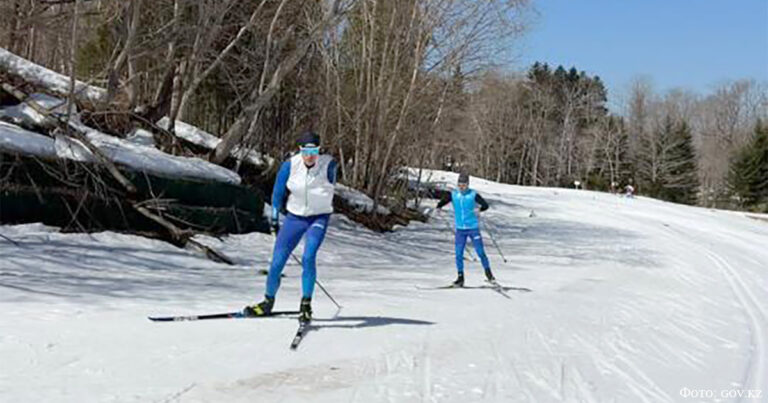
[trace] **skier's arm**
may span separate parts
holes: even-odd
[[[276,222],[278,218],[279,212],[282,208],[284,203],[287,189],[287,183],[290,176],[290,161],[284,161],[282,164],[278,172],[276,180],[273,188],[272,197],[272,217],[273,222]]]
[[[328,168],[327,174],[328,180],[329,182],[335,185],[336,184],[337,174],[337,163],[334,159],[329,163]]]
[[[438,209],[440,209],[446,205],[451,202],[451,195],[450,193],[446,191],[442,195],[440,200],[436,207]]]
[[[477,193],[474,201],[480,205],[480,211],[482,212],[488,209],[489,207],[488,203],[482,198],[479,193]]]

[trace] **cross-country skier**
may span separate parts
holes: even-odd
[[[304,132],[298,139],[299,153],[281,164],[273,190],[272,201],[271,225],[276,237],[271,265],[267,276],[265,298],[261,303],[244,308],[244,314],[250,316],[265,316],[271,313],[280,283],[281,273],[290,255],[303,236],[306,241],[302,261],[302,295],[299,320],[305,323],[311,320],[311,300],[316,279],[316,258],[318,250],[323,242],[333,209],[332,204],[336,179],[336,163],[330,155],[320,155],[320,136],[312,132]],[[287,198],[287,214],[281,228],[278,217]]]
[[[464,266],[463,255],[467,238],[470,237],[484,269],[486,277],[489,282],[496,281],[491,270],[489,261],[485,252],[479,226],[478,213],[475,206],[479,205],[479,212],[483,212],[489,208],[488,204],[476,191],[469,188],[469,175],[461,173],[458,179],[458,189],[454,189],[450,194],[446,193],[441,199],[437,205],[438,210],[449,203],[453,204],[455,220],[455,257],[458,276],[453,285],[457,287],[464,287]]]

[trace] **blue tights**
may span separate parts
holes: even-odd
[[[482,265],[484,269],[490,269],[490,264],[484,249],[482,238],[479,229],[457,229],[455,239],[455,252],[456,266],[459,273],[463,275],[464,265],[463,256],[467,238],[471,238],[474,248],[481,260]]]
[[[303,270],[302,275],[302,297],[311,298],[313,293],[316,277],[316,258],[318,250],[324,239],[331,214],[326,214],[304,217],[288,214],[278,233],[274,247],[272,260],[266,283],[266,296],[274,298],[279,288],[282,271],[290,255],[305,234],[305,247],[302,259]]]

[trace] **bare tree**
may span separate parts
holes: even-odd
[[[251,93],[251,102],[245,106],[237,119],[222,137],[222,140],[211,155],[211,160],[216,163],[220,163],[226,159],[246,134],[247,123],[251,121],[250,117],[259,112],[274,96],[283,80],[299,62],[304,56],[312,43],[325,35],[326,31],[336,23],[341,16],[346,12],[348,5],[345,6],[341,0],[334,0],[325,15],[309,33],[307,38],[303,39],[294,50],[285,56],[275,68],[266,87],[257,86]]]

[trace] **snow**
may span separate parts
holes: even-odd
[[[4,108],[0,108],[0,119],[10,120],[12,123],[19,124],[25,123],[31,125],[42,125],[46,118],[41,114],[25,103],[15,105]],[[34,102],[40,106],[54,113],[61,114],[66,114],[66,101],[41,93],[34,93],[29,96],[29,100]],[[77,111],[76,106],[73,111]]]
[[[116,163],[128,166],[138,170],[166,176],[209,180],[237,184],[241,183],[239,175],[223,167],[208,162],[198,158],[194,158],[169,155],[153,147],[143,145],[104,134],[81,124],[76,124],[79,129],[85,132],[90,142],[104,152],[109,159]],[[70,149],[77,150],[67,155],[68,158],[92,161],[96,159],[76,140],[66,138]],[[64,137],[58,136],[57,143]]]
[[[374,201],[365,194],[357,190],[341,184],[336,184],[335,189],[335,194],[346,201],[351,206],[361,212],[373,212]],[[392,213],[387,208],[377,204],[376,209],[377,214],[388,215]]]
[[[237,174],[225,168],[197,158],[174,156],[162,152],[153,147],[107,135],[74,121],[73,125],[86,133],[87,138],[110,158],[113,162],[130,167],[136,170],[165,176],[239,184],[241,180]],[[86,147],[77,140],[59,134],[54,139],[29,131],[8,123],[0,122],[0,150],[22,153],[27,153],[46,158],[65,158],[80,161],[96,161],[96,159]]]
[[[201,239],[235,259],[236,266],[221,265],[158,241],[114,233],[62,234],[41,225],[0,226],[0,401],[91,402],[201,401],[360,402],[583,402],[739,401],[733,391],[761,396],[741,401],[765,401],[768,388],[768,223],[728,212],[681,206],[640,197],[630,199],[589,191],[509,186],[473,178],[471,184],[492,206],[483,216],[510,263],[504,265],[485,231],[485,244],[499,283],[533,291],[509,290],[510,300],[489,289],[422,290],[415,287],[445,285],[455,277],[452,236],[447,227],[450,213],[385,234],[373,233],[336,215],[318,257],[318,279],[344,308],[339,313],[319,288],[314,296],[315,326],[296,352],[288,349],[297,321],[289,318],[168,323],[151,323],[147,315],[210,313],[239,309],[262,298],[265,278],[255,271],[268,268],[273,238],[265,233]],[[300,296],[300,268],[289,260],[275,308],[296,310]],[[466,262],[467,284],[480,286],[482,274],[478,262]],[[686,389],[712,391],[713,399],[685,398]],[[455,174],[434,172],[433,179],[455,183]]]
[[[221,139],[203,130],[182,121],[176,120],[174,124],[174,129],[175,135],[189,142],[205,148],[211,150],[215,149],[221,141]],[[237,147],[232,151],[232,155],[236,158],[243,159],[256,166],[271,166],[275,163],[271,157],[263,155],[251,150],[244,150]],[[164,117],[156,123],[160,127],[167,130],[170,125],[170,118]]]
[[[34,85],[39,85],[59,94],[64,95],[69,94],[70,82],[70,78],[66,76],[53,71],[14,54],[5,49],[0,47],[0,66],[10,73],[21,77],[28,82]],[[84,97],[92,102],[100,102],[106,95],[106,89],[88,85],[77,80],[75,88],[80,97]]]
[[[23,129],[15,125],[0,121],[0,151],[29,154],[34,156],[46,158],[56,158],[56,150],[54,146],[54,141],[48,137],[32,132]]]
[[[146,130],[140,128],[136,128],[129,133],[125,140],[132,143],[147,147],[156,148],[153,134]]]

